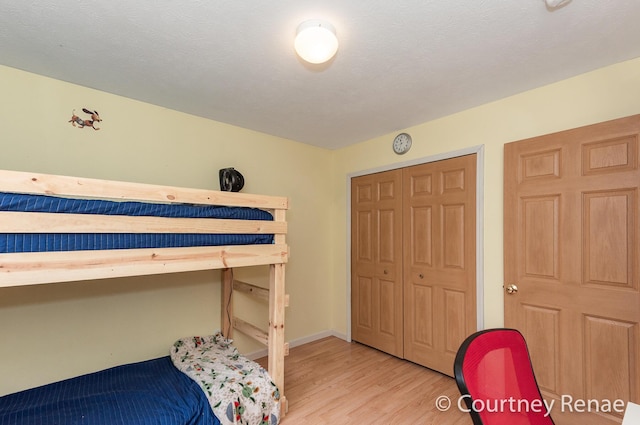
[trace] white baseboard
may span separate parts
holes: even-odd
[[[348,341],[347,335],[333,330],[327,330],[322,332],[308,336],[289,341],[289,347],[292,348],[306,344],[328,337],[333,336],[343,340]],[[244,356],[252,360],[255,360],[264,357],[268,355],[268,351],[266,348],[250,353],[244,354]]]

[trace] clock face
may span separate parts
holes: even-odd
[[[393,145],[393,149],[396,154],[404,154],[411,148],[412,140],[410,135],[406,133],[400,133],[394,138]]]

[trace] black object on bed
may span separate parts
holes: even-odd
[[[53,233],[17,233],[15,234],[0,234],[0,253],[116,249],[139,248],[163,248],[176,247],[230,245],[273,244],[273,234],[243,234],[131,233],[122,234],[114,233],[61,234]],[[160,204],[128,201],[124,202],[103,200],[73,199],[39,195],[0,193],[0,211],[52,212],[66,214],[118,215],[182,218],[208,218],[246,220],[274,220],[269,212],[255,208],[177,204]]]
[[[116,425],[220,425],[219,421],[214,415],[206,396],[196,382],[175,368],[169,356],[121,366],[0,397],[0,425]]]

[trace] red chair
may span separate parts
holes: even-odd
[[[454,373],[457,385],[465,404],[459,403],[460,407],[468,411],[475,425],[555,425],[543,400],[534,374],[525,340],[521,333],[514,329],[489,329],[474,333],[465,340],[458,350],[454,364]]]

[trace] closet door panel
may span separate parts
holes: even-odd
[[[352,178],[352,262],[351,280],[352,316],[352,339],[399,357],[403,357],[403,345],[402,248],[402,182],[400,169],[387,172]]]
[[[458,348],[467,335],[476,330],[475,228],[476,154],[408,167],[403,170],[403,199],[404,279],[404,351],[406,359],[450,375],[454,372],[452,366]]]

